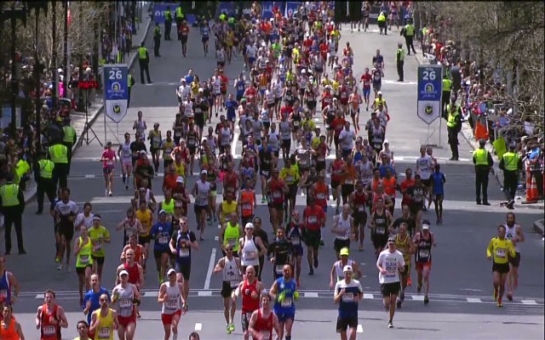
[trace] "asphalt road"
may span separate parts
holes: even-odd
[[[497,224],[505,221],[505,211],[497,206],[503,197],[496,182],[490,181],[489,196],[492,206],[476,206],[474,202],[474,187],[470,148],[461,137],[460,162],[447,161],[451,152],[446,148],[435,148],[434,153],[447,177],[444,219],[443,225],[431,227],[437,238],[437,248],[433,249],[434,263],[431,279],[430,304],[425,307],[413,288],[409,288],[407,302],[399,313],[396,331],[384,332],[386,316],[381,311],[378,280],[370,241],[366,241],[364,252],[352,251],[352,258],[360,263],[364,272],[362,283],[366,294],[361,306],[361,322],[364,335],[369,338],[389,337],[461,338],[465,332],[467,338],[518,338],[533,339],[543,335],[544,282],[543,243],[532,231],[532,222],[539,219],[539,211],[522,208],[514,211],[527,234],[526,243],[522,244],[522,259],[519,287],[513,301],[500,310],[491,301],[491,264],[486,260],[485,249],[490,238],[494,236]],[[405,83],[396,83],[394,57],[399,35],[380,36],[376,33],[351,33],[344,30],[341,45],[350,40],[356,56],[354,72],[357,79],[369,67],[376,48],[380,49],[386,60],[385,81],[382,88],[392,119],[389,124],[387,137],[395,154],[396,171],[402,174],[407,167],[413,167],[421,144],[434,144],[446,146],[446,132],[439,138],[438,125],[433,135],[428,139],[428,127],[416,117],[416,60],[408,56],[405,65]],[[170,129],[176,112],[175,84],[190,68],[203,79],[211,76],[216,63],[212,56],[203,57],[199,36],[192,32],[189,39],[189,56],[182,58],[180,45],[175,41],[162,43],[161,58],[152,58],[150,69],[154,84],[144,86],[139,83],[139,71],[135,69],[137,84],[133,89],[131,107],[126,118],[118,125],[98,119],[92,127],[100,142],[121,140],[126,131],[130,132],[138,110],[143,111],[148,128],[158,121],[162,131]],[[34,332],[30,315],[41,301],[43,291],[47,288],[56,289],[59,302],[70,312],[78,312],[77,279],[75,272],[57,271],[55,263],[52,220],[48,215],[35,216],[36,205],[28,204],[24,217],[24,233],[28,256],[11,255],[7,260],[7,266],[21,281],[22,293],[15,307],[18,318],[29,332]],[[80,148],[74,156],[69,184],[72,191],[72,198],[82,208],[84,202],[91,202],[95,213],[101,213],[105,225],[112,232],[112,244],[108,246],[103,287],[112,288],[123,236],[113,229],[124,216],[131,192],[125,191],[119,179],[115,184],[113,197],[105,197],[99,159],[102,148],[96,140]],[[197,328],[202,329],[203,339],[222,339],[224,330],[215,326],[222,318],[217,312],[221,305],[218,295],[221,282],[220,275],[210,276],[211,266],[221,254],[217,249],[217,225],[208,228],[200,250],[194,253],[191,277],[190,312],[182,321],[183,335]],[[332,339],[336,307],[332,305],[328,274],[334,259],[331,235],[325,232],[326,245],[322,248],[319,267],[313,277],[307,277],[307,263],[303,264],[299,324],[306,324],[293,334],[299,339]],[[160,309],[156,301],[158,280],[151,270],[146,279],[145,294],[141,308],[145,312],[138,339],[156,339],[155,332],[163,329],[157,321]],[[232,80],[244,67],[239,58],[226,68],[227,76]],[[75,335],[74,323],[82,316],[78,313],[70,315],[70,335]],[[272,283],[270,266],[264,269],[264,282],[267,287]],[[267,207],[259,206],[256,214],[268,221]],[[301,211],[305,203],[304,198],[299,195],[297,206]],[[194,228],[195,216],[190,212],[190,225]],[[333,208],[328,211],[328,222],[333,219]],[[425,216],[434,221],[434,212],[427,212]],[[158,177],[153,184],[157,188],[163,179]],[[364,110],[360,120],[364,123],[368,117]],[[239,155],[242,148],[238,145],[234,154]],[[271,230],[266,221],[265,230]],[[194,177],[187,182],[194,183]]]

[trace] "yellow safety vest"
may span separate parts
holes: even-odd
[[[448,115],[447,126],[448,127],[452,128],[456,126],[456,119],[458,115],[458,114],[457,110],[454,114],[451,112],[450,111],[450,106],[451,105],[447,106]]]
[[[183,19],[184,16],[182,11],[181,7],[177,7],[175,12],[176,14],[176,18],[179,19]]]
[[[480,149],[475,150],[473,154],[475,161],[475,165],[478,166],[488,166],[488,151],[484,149],[478,148]]]
[[[154,31],[154,35],[156,36],[160,36],[161,35],[161,31],[159,27],[155,27]]]
[[[449,79],[443,79],[442,82],[442,91],[446,92],[450,92],[451,90],[452,85],[452,81]]]
[[[140,60],[147,60],[147,53],[148,51],[146,47],[139,47],[138,50],[138,56]]]
[[[2,201],[2,206],[5,207],[10,207],[19,205],[18,192],[19,194],[19,186],[15,184],[5,184],[0,187],[0,197]]]
[[[56,144],[54,145],[49,147],[49,152],[51,161],[56,164],[67,164],[68,162],[67,147],[61,144]]]
[[[72,126],[64,126],[63,129],[64,135],[63,142],[66,143],[73,143],[76,132]]]
[[[382,13],[378,16],[377,21],[380,22],[385,22],[386,20],[386,18],[384,14]]]
[[[404,61],[405,53],[403,49],[401,47],[399,50],[398,48],[397,55],[397,60],[395,61]]]
[[[516,171],[518,170],[518,166],[519,158],[518,154],[511,152],[506,152],[503,156],[504,165],[504,169],[507,171]]]
[[[127,80],[128,78],[128,85],[127,83],[128,88],[131,88],[133,86],[132,81],[133,79],[131,74],[129,74]]]
[[[52,177],[54,166],[55,166],[53,162],[47,159],[42,159],[37,163],[39,164],[40,172],[40,176],[45,179],[51,179]]]
[[[410,37],[414,36],[415,29],[414,25],[411,24],[407,24],[405,27],[405,36]]]
[[[166,10],[165,13],[165,21],[171,21],[172,19],[172,14],[170,10]]]

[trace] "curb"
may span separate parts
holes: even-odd
[[[533,225],[534,232],[535,232],[542,236],[545,236],[545,229],[544,224],[545,220],[542,219],[534,222]]]
[[[81,144],[82,140],[84,136],[87,131],[88,130],[84,128],[81,133],[72,149],[73,156]],[[94,122],[98,119],[104,108],[104,104],[102,104],[96,112],[89,120],[88,126],[92,126]],[[36,185],[28,191],[28,197],[25,201],[25,204],[30,202],[36,197],[37,191]],[[148,33],[151,26],[152,21],[153,20],[149,19],[144,30],[144,34],[140,42],[140,44],[145,42]],[[135,53],[130,60],[128,64],[129,71],[131,69],[136,60],[137,54]],[[0,228],[4,227],[2,225]]]

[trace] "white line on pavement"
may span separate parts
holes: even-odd
[[[357,329],[357,333],[363,333],[363,328],[361,324],[358,324]]]
[[[210,288],[210,285],[214,267],[215,265],[217,248],[213,248],[211,251],[210,261],[209,262],[208,269],[204,285],[204,289],[207,290]]]
[[[196,323],[194,329],[196,331],[201,331],[202,329],[202,323]]]

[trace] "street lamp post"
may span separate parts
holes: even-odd
[[[17,99],[19,95],[19,74],[22,57],[16,50],[16,28],[18,19],[22,21],[26,26],[26,8],[17,2],[14,2],[9,9],[3,9],[1,14],[2,22],[10,20],[11,28],[11,58],[12,60],[11,69],[11,135],[15,138],[17,127],[16,125],[17,117],[16,111],[17,107]]]

